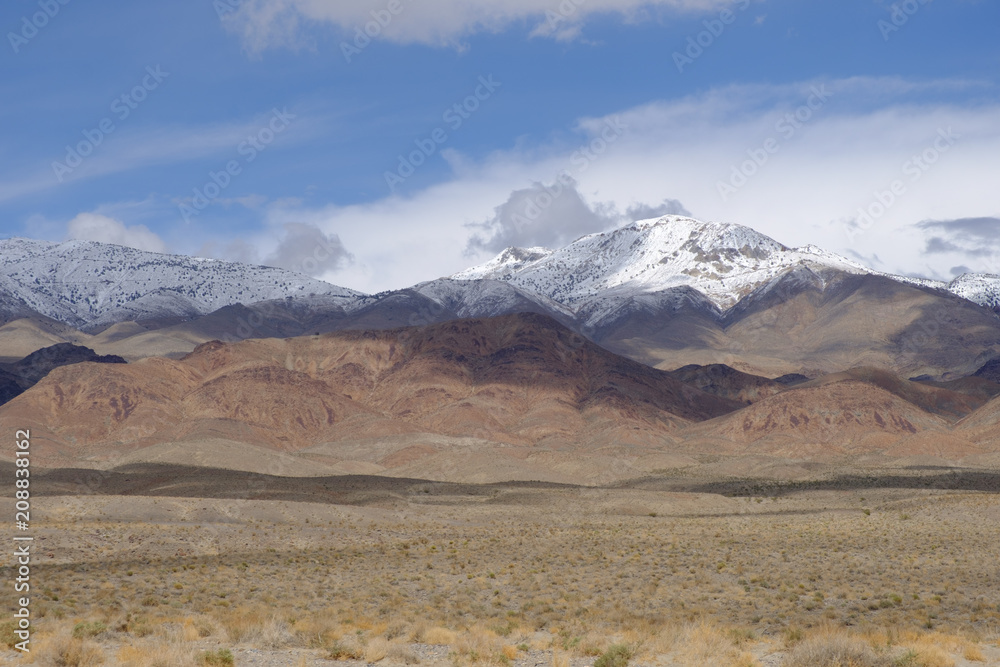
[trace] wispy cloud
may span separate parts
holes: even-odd
[[[975,270],[1000,274],[1000,217],[976,217],[947,220],[924,220],[914,226],[918,229],[934,235],[927,238],[924,252],[930,255],[939,255],[951,262],[960,261],[973,266]],[[962,268],[969,269],[964,263]]]
[[[635,21],[654,15],[647,10],[669,10],[685,12],[713,11],[733,3],[729,0],[483,0],[474,3],[463,0],[363,0],[355,2],[343,2],[339,0],[244,0],[236,11],[223,13],[222,19],[227,28],[240,35],[247,50],[255,54],[272,47],[307,48],[312,43],[304,28],[311,25],[331,25],[348,36],[374,21],[375,25],[366,33],[375,38],[406,44],[415,43],[439,46],[457,45],[465,38],[480,32],[495,33],[519,23],[527,23],[529,34],[566,40],[577,37],[581,23],[595,14],[616,14],[626,20]]]
[[[983,243],[1000,244],[1000,218],[992,217],[977,217],[951,220],[928,220],[918,223],[917,227],[924,230],[938,230],[950,233],[970,244],[979,244]]]
[[[80,182],[157,165],[192,162],[217,156],[228,159],[235,158],[240,145],[259,133],[272,112],[256,117],[233,122],[190,126],[167,126],[136,128],[124,128],[107,138],[69,174],[63,174],[61,181],[53,168],[53,163],[64,161],[65,151],[51,156],[50,160],[27,167],[29,174],[20,176],[24,169],[0,175],[0,202],[67,186]],[[286,136],[282,136],[282,146],[307,140],[318,126],[308,119],[298,120]],[[204,180],[204,174],[198,172],[197,178]]]

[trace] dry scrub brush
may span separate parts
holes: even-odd
[[[789,660],[852,660],[867,665],[908,656],[913,665],[945,665],[956,656],[969,661],[993,654],[979,641],[999,626],[1000,527],[980,517],[997,502],[975,495],[903,492],[789,497],[758,503],[743,499],[725,500],[725,511],[671,515],[669,502],[654,494],[595,493],[592,501],[574,491],[546,491],[545,502],[506,505],[493,502],[410,506],[411,518],[403,522],[390,512],[350,518],[341,508],[315,508],[330,513],[309,522],[246,520],[218,527],[212,555],[189,553],[193,532],[185,525],[136,526],[145,548],[95,565],[87,561],[45,563],[44,588],[34,601],[39,630],[62,637],[59,652],[91,653],[94,642],[177,650],[208,641],[213,647],[308,648],[323,656],[399,665],[416,661],[410,643],[447,646],[454,663],[507,665],[527,650],[549,650],[553,660],[598,659],[617,643],[633,647],[632,663],[651,663],[666,655],[681,664],[751,667],[766,651],[788,651]],[[56,526],[57,554],[85,553],[90,536],[105,530],[128,534],[124,527],[90,520]],[[640,505],[655,500],[655,513]]]

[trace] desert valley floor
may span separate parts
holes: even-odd
[[[737,476],[736,465],[748,470],[760,463],[730,458],[723,476],[716,458],[603,487],[531,482],[475,485],[379,477],[286,478],[148,464],[104,472],[78,470],[40,471],[37,477],[36,649],[27,657],[4,652],[3,665],[321,665],[341,663],[391,665],[621,665],[746,665],[1000,665],[1000,475],[989,470],[919,466],[846,470],[844,466],[780,462],[784,480]]]

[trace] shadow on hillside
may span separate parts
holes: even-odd
[[[591,487],[543,482],[459,483],[365,475],[350,475],[323,477],[286,477],[238,471],[171,465],[143,464],[105,471],[85,469],[57,469],[32,471],[32,491],[39,496],[75,496],[98,495],[181,497],[243,500],[272,500],[389,507],[414,502],[429,504],[453,504],[475,502],[511,504],[532,504],[545,501],[539,491],[576,490]],[[733,497],[773,497],[813,491],[881,489],[967,491],[1000,493],[1000,472],[950,469],[941,473],[925,467],[911,469],[913,474],[845,474],[818,479],[793,481],[755,478],[702,479],[670,476],[648,477],[597,488],[629,490],[715,494]],[[2,463],[0,472],[14,473],[11,463]]]
[[[349,505],[391,506],[399,501],[408,502],[414,500],[428,504],[450,504],[460,502],[517,502],[529,500],[524,494],[533,490],[575,487],[545,482],[512,482],[500,484],[472,484],[441,482],[418,479],[363,475],[351,475],[320,477],[286,477],[239,471],[171,465],[143,464],[109,470],[73,469],[37,470],[32,474],[32,491],[39,496],[74,496],[97,495],[184,497],[242,500],[274,500]],[[14,467],[5,462],[0,469]]]
[[[839,475],[825,479],[788,481],[782,480],[752,479],[711,481],[706,483],[685,485],[688,492],[711,493],[734,497],[749,496],[781,496],[808,491],[886,489],[969,491],[1000,493],[1000,473],[987,471],[959,471],[935,474]]]

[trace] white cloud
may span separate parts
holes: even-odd
[[[353,262],[353,257],[344,246],[336,234],[325,234],[314,225],[293,222],[284,224],[285,234],[274,251],[265,259],[264,264],[287,269],[312,276],[321,276],[328,273],[334,273]]]
[[[588,203],[578,191],[576,181],[566,173],[551,183],[533,183],[530,187],[513,191],[502,205],[496,207],[492,216],[484,221],[466,225],[476,231],[468,241],[467,254],[471,256],[484,253],[498,253],[509,247],[537,247],[560,248],[585,235],[606,230],[634,221],[661,217],[668,214],[690,215],[679,201],[667,199],[655,206],[644,203],[634,203],[622,214],[616,204],[609,202]]]
[[[577,35],[580,22],[594,14],[617,14],[628,20],[639,20],[646,10],[710,11],[732,4],[732,0],[480,0],[473,2],[461,0],[362,0],[348,2],[341,0],[244,0],[237,11],[223,16],[223,22],[231,30],[240,34],[247,49],[253,53],[277,46],[296,48],[311,45],[302,34],[302,27],[310,23],[333,24],[352,39],[359,28],[364,32],[366,24],[377,21],[368,32],[377,38],[402,43],[417,43],[433,45],[453,45],[470,35],[480,32],[498,32],[518,22],[528,22],[531,35],[549,36],[559,39],[571,39]],[[399,8],[395,14],[389,13],[390,6]]]
[[[927,238],[914,224],[924,220],[955,220],[998,215],[994,184],[1000,181],[1000,106],[919,101],[926,92],[952,91],[968,84],[859,78],[826,82],[827,101],[802,110],[822,82],[777,86],[732,86],[681,99],[644,105],[604,118],[583,119],[578,123],[579,145],[522,146],[477,160],[454,154],[448,162],[455,171],[451,179],[404,198],[391,196],[374,202],[345,207],[306,208],[293,201],[265,206],[266,217],[275,227],[288,220],[304,221],[340,238],[356,257],[355,263],[325,278],[344,285],[369,292],[402,287],[455,272],[491,256],[493,243],[474,259],[465,255],[476,224],[495,219],[498,209],[516,193],[567,174],[577,182],[575,190],[585,202],[604,202],[622,212],[641,203],[676,198],[698,218],[746,224],[789,245],[815,244],[836,252],[880,259],[884,270],[947,277],[958,262],[979,271],[987,268],[975,257],[926,253]],[[878,219],[859,233],[854,223],[860,209],[869,207],[896,180],[906,189]],[[933,147],[940,129],[958,134],[955,144],[915,180],[906,165]],[[766,145],[778,147],[734,193],[721,197],[718,184],[726,181]],[[626,128],[617,141],[604,145],[597,140],[610,121]]]
[[[260,254],[255,244],[238,237],[226,242],[208,241],[202,244],[194,254],[198,257],[221,259],[228,261],[252,264],[261,264]]]
[[[494,216],[480,223],[472,223],[468,227],[479,230],[469,239],[468,250],[471,255],[487,252],[498,253],[509,247],[561,247],[584,235],[616,226],[619,217],[613,208],[606,206],[593,206],[585,201],[576,189],[576,183],[570,176],[550,184],[534,183],[530,187],[513,191],[505,203],[495,208]]]
[[[215,239],[202,243],[197,252],[197,256],[282,268],[315,277],[327,276],[333,283],[342,271],[353,264],[354,256],[344,245],[336,233],[326,233],[310,222],[284,222],[289,218],[272,206],[269,223],[264,229],[245,237],[222,240]]]
[[[143,225],[127,226],[119,220],[95,213],[81,213],[67,223],[67,238],[71,239],[92,241],[126,246],[142,250],[154,252],[167,252],[167,246],[159,236]]]

